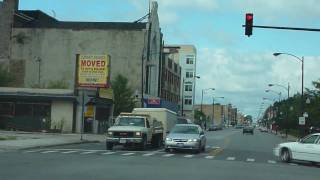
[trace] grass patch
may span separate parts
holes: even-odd
[[[0,141],[3,140],[15,140],[18,138],[14,136],[0,136]]]

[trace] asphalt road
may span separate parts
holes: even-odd
[[[232,128],[219,131],[207,132],[207,148],[206,152],[199,154],[192,154],[188,152],[180,152],[166,153],[161,149],[149,149],[146,151],[137,151],[133,149],[125,149],[121,147],[117,147],[112,151],[106,151],[103,143],[84,144],[54,147],[43,149],[36,149],[12,152],[4,152],[0,153],[0,180],[29,179],[35,180],[40,179],[82,179],[86,180],[91,179],[118,180],[133,179],[131,180],[152,179],[156,180],[173,179],[193,180],[196,179],[229,179],[250,180],[291,179],[317,180],[320,176],[320,171],[318,166],[311,166],[310,164],[297,162],[289,164],[278,162],[276,158],[272,155],[272,148],[284,140],[274,135],[257,132],[253,135],[243,135],[241,130],[231,129]]]

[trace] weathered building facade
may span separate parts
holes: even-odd
[[[77,97],[79,94],[75,84],[76,54],[106,54],[111,56],[110,78],[112,79],[119,74],[123,75],[128,79],[129,85],[134,91],[140,100],[151,98],[158,97],[160,93],[160,73],[162,34],[160,29],[157,11],[157,3],[153,2],[150,14],[147,17],[147,22],[70,22],[60,21],[40,11],[30,11],[18,10],[18,0],[4,0],[1,4],[1,20],[6,19],[5,23],[1,24],[0,32],[1,36],[0,49],[0,59],[2,63],[7,65],[9,71],[14,72],[15,77],[14,87],[19,88],[35,88],[46,89],[50,84],[62,82],[66,88],[73,91],[73,96]],[[73,131],[80,132],[81,126],[81,117],[82,107],[79,103],[75,103],[72,111],[73,117],[66,117],[65,121],[72,122],[72,128],[64,129],[69,132]],[[109,119],[112,115],[111,110],[112,100],[100,100],[103,111],[110,111],[100,116],[104,121]],[[95,89],[91,89],[86,92],[92,96],[97,94]]]

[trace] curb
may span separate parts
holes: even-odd
[[[55,147],[60,146],[71,145],[82,144],[95,143],[99,143],[100,141],[95,140],[93,141],[85,140],[80,142],[64,143],[52,145],[47,145],[37,146],[24,148],[16,149],[19,150],[24,150],[35,149],[40,148]]]

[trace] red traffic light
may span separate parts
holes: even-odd
[[[246,21],[250,21],[253,20],[253,14],[246,14]]]
[[[253,21],[253,13],[247,13],[245,17],[245,35],[250,36],[252,35]]]

